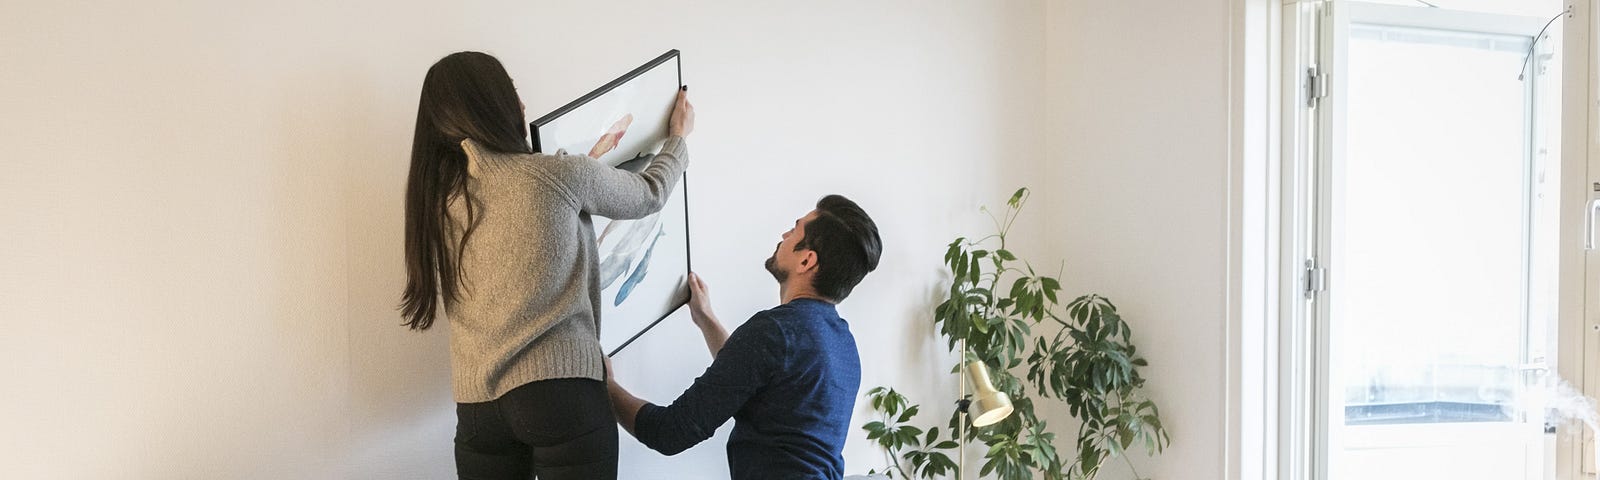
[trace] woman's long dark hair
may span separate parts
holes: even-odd
[[[400,308],[406,320],[403,324],[415,330],[427,330],[437,317],[440,298],[449,306],[458,300],[462,286],[461,253],[476,224],[478,206],[467,189],[468,161],[460,143],[468,137],[487,148],[503,152],[530,152],[521,104],[511,79],[497,59],[480,52],[459,52],[444,57],[429,69],[423,83],[414,136],[405,203],[405,253],[408,279]],[[448,205],[459,194],[468,209],[464,224],[449,217]],[[463,229],[460,249],[452,256],[449,242],[457,229]]]

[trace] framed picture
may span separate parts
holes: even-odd
[[[690,264],[686,178],[682,178],[660,212],[636,220],[616,220],[593,216],[599,260],[599,280],[601,291],[600,340],[603,350],[613,355],[688,302],[687,280]],[[638,172],[645,168],[667,138],[668,122],[682,80],[678,50],[672,50],[531,123],[530,129],[534,151],[599,154],[594,150],[602,141],[616,144],[610,151],[599,155],[597,160],[611,166]]]

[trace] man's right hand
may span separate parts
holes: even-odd
[[[701,332],[710,353],[714,359],[730,335],[717,318],[711,308],[711,302],[708,288],[698,274],[691,272],[687,280],[691,294],[688,304],[691,314],[691,318]]]
[[[690,291],[690,297],[688,303],[692,320],[699,326],[704,327],[709,323],[719,323],[712,309],[708,287],[696,273],[690,272],[687,281]]]

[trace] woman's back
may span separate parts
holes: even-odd
[[[639,174],[611,168],[585,156],[499,153],[468,139],[461,144],[469,160],[468,197],[458,196],[450,202],[450,214],[457,225],[466,225],[470,197],[475,226],[461,253],[461,232],[452,232],[452,254],[461,254],[461,297],[446,309],[452,325],[451,344],[456,402],[468,403],[492,400],[517,387],[533,381],[562,378],[604,379],[603,355],[597,339],[601,327],[597,249],[590,213],[613,218],[638,218],[659,210],[685,169],[685,146],[680,136],[670,139],[652,164]]]

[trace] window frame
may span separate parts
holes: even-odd
[[[1283,0],[1273,8],[1278,35],[1276,117],[1268,126],[1278,139],[1276,175],[1269,175],[1266,199],[1275,200],[1277,209],[1266,209],[1266,224],[1278,234],[1267,242],[1266,257],[1276,259],[1277,280],[1269,290],[1268,311],[1276,311],[1276,321],[1268,320],[1266,358],[1271,363],[1261,381],[1268,400],[1263,408],[1267,426],[1262,433],[1271,450],[1262,461],[1262,478],[1328,479],[1329,372],[1328,291],[1306,293],[1308,258],[1325,265],[1331,250],[1327,236],[1333,161],[1343,143],[1341,109],[1309,107],[1315,83],[1306,72],[1313,67],[1326,74],[1329,97],[1317,101],[1341,102],[1343,85],[1329,68],[1345,64],[1337,45],[1348,43],[1347,31],[1334,26],[1349,25],[1353,15],[1364,23],[1528,36],[1547,20],[1506,15],[1429,11],[1397,5],[1361,4],[1339,0]],[[1599,321],[1584,321],[1600,311],[1600,294],[1585,285],[1600,285],[1600,262],[1580,249],[1583,219],[1567,200],[1584,197],[1589,173],[1599,171],[1600,149],[1596,108],[1570,108],[1596,105],[1596,75],[1589,35],[1595,29],[1593,12],[1597,0],[1568,0],[1572,13],[1564,31],[1561,158],[1562,162],[1558,339],[1553,359],[1560,378],[1581,379],[1585,394],[1600,397]],[[1584,433],[1582,442],[1575,442],[1569,425],[1557,434],[1555,474],[1560,478],[1573,478],[1576,472],[1593,474],[1592,436]]]

